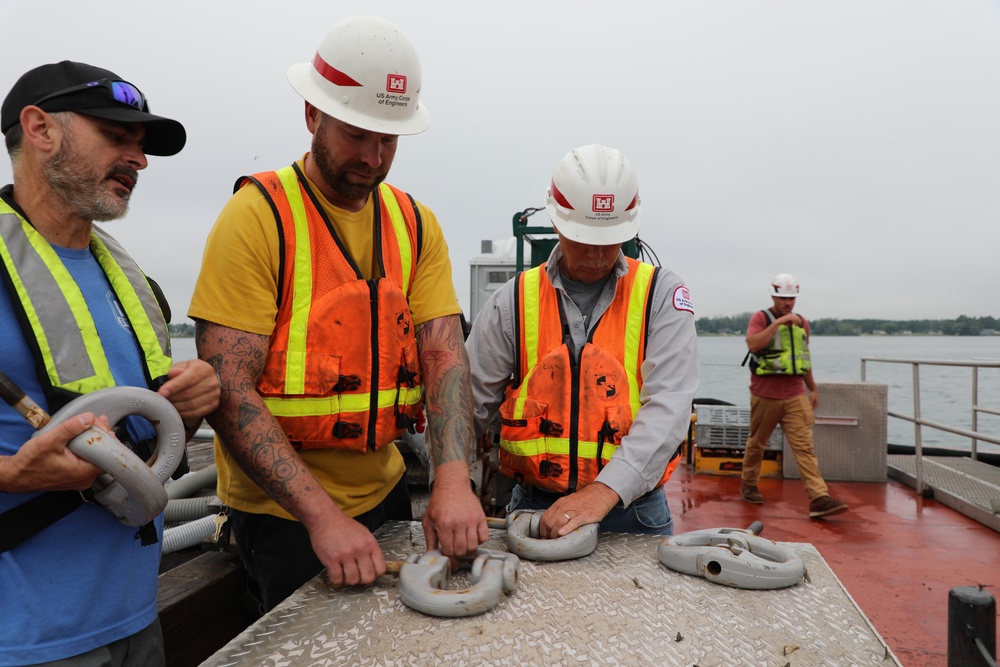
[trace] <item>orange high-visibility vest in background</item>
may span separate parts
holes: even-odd
[[[384,183],[378,187],[374,216],[375,258],[383,275],[366,281],[342,244],[296,165],[274,172],[265,172],[239,180],[237,188],[253,182],[265,194],[275,213],[283,246],[276,322],[257,390],[294,447],[306,449],[333,448],[363,453],[384,447],[415,422],[422,394],[421,380],[414,327],[406,298],[418,260],[421,222],[415,204],[407,194]]]
[[[627,257],[629,272],[618,280],[614,298],[576,359],[563,340],[564,323],[557,293],[542,265],[520,274],[516,292],[516,329],[518,344],[516,375],[501,406],[500,471],[517,481],[555,493],[570,493],[594,481],[604,465],[622,444],[640,407],[641,367],[645,352],[649,302],[658,269]],[[680,459],[674,456],[658,484],[665,483]]]

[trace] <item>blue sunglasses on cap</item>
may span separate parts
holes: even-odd
[[[102,79],[59,90],[45,96],[35,102],[33,106],[39,106],[43,103],[54,98],[93,89],[103,89],[109,92],[112,99],[117,102],[128,105],[137,109],[148,112],[148,103],[142,92],[134,85],[125,81],[114,79]]]

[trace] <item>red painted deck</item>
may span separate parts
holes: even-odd
[[[675,534],[706,528],[734,527],[744,528],[757,519],[765,525],[761,536],[776,541],[812,543],[901,662],[908,667],[947,667],[948,593],[953,587],[987,585],[994,597],[1000,596],[1000,534],[936,502],[919,497],[911,488],[892,480],[887,483],[830,482],[831,494],[850,503],[850,511],[822,520],[808,519],[806,494],[800,480],[762,478],[759,487],[765,498],[765,505],[751,505],[741,500],[738,476],[695,474],[693,466],[680,465],[667,487],[670,507],[675,518]]]

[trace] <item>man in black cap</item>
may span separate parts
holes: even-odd
[[[147,166],[146,154],[170,156],[182,150],[186,137],[182,124],[152,114],[140,89],[110,71],[65,60],[30,70],[15,83],[1,106],[0,125],[12,163],[14,183],[0,189],[0,370],[51,414],[75,396],[115,385],[147,387],[166,397],[179,412],[190,435],[218,403],[220,388],[212,367],[200,360],[171,363],[168,330],[169,311],[158,289],[146,279],[120,245],[93,223],[124,217],[139,171]],[[95,422],[109,429],[106,418],[87,413],[35,438],[33,428],[11,407],[0,405],[0,630],[0,666],[57,662],[61,665],[164,665],[156,599],[160,545],[144,546],[135,533],[99,505],[78,500],[103,471],[70,453],[66,443]],[[137,450],[155,435],[148,421],[130,417],[120,424]],[[17,532],[6,524],[15,508]],[[11,541],[12,532],[23,533],[27,524],[29,535]],[[153,522],[162,536],[162,514]]]

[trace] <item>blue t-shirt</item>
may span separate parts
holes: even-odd
[[[0,666],[35,664],[77,655],[136,633],[155,620],[160,544],[141,546],[134,527],[125,526],[101,506],[89,504],[79,508],[11,550],[0,554]],[[54,248],[81,289],[93,317],[115,381],[118,385],[146,386],[139,347],[108,280],[90,250]],[[44,409],[49,409],[36,374],[34,360],[17,321],[9,290],[0,285],[0,369]],[[0,404],[0,455],[13,455],[33,434],[33,428],[12,408],[5,403]],[[0,513],[38,494],[0,494]],[[152,428],[142,419],[128,425],[134,438],[152,437]],[[162,540],[163,516],[156,519],[157,533]]]

